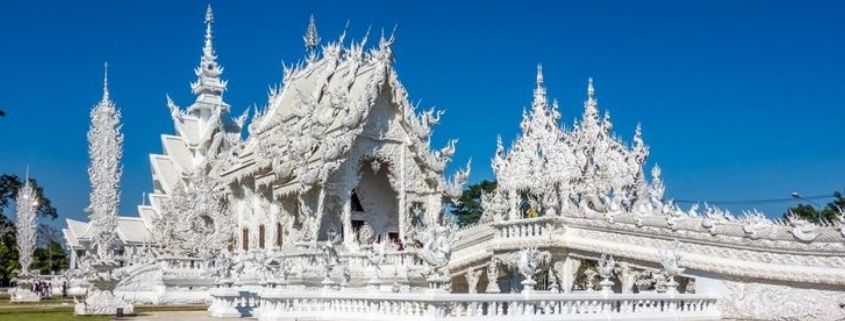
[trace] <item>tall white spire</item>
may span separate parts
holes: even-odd
[[[103,99],[91,110],[91,126],[88,133],[88,137],[90,164],[88,171],[91,185],[90,204],[87,210],[91,219],[91,235],[92,243],[98,257],[105,260],[112,259],[112,250],[116,244],[117,212],[119,197],[120,178],[122,171],[121,165],[123,136],[121,132],[120,113],[109,97],[107,87],[107,78],[104,78],[104,90]]]
[[[104,69],[103,90],[103,101],[108,101],[110,98],[108,87],[108,64],[106,61],[104,64]]]
[[[597,100],[595,97],[595,90],[592,77],[588,78],[587,93],[587,99],[584,103],[584,113],[582,121],[582,126],[589,128],[598,125],[598,115]]]
[[[308,61],[312,62],[316,61],[317,55],[316,53],[320,40],[315,21],[313,13],[309,18],[309,23],[305,34],[303,38],[305,45],[306,50],[308,54]]]
[[[532,106],[534,113],[540,113],[544,112],[547,106],[547,96],[544,81],[542,65],[538,63],[537,67],[536,78],[536,86],[534,92],[534,97],[533,101]]]
[[[203,53],[201,57],[200,65],[195,69],[195,73],[198,78],[197,81],[191,84],[192,92],[196,95],[200,95],[205,94],[219,96],[226,90],[226,82],[220,79],[223,69],[217,62],[217,57],[213,47],[213,32],[212,28],[214,19],[213,12],[210,4],[207,9],[204,22],[206,26],[205,37],[203,49]]]
[[[21,272],[19,278],[28,275],[36,243],[37,219],[37,211],[38,201],[36,193],[29,180],[28,167],[27,172],[23,186],[19,190],[15,200],[16,206],[16,219],[17,241],[19,256],[19,262],[21,266]]]

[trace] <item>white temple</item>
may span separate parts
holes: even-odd
[[[124,276],[114,293],[134,304],[210,303],[209,313],[216,317],[250,317],[262,320],[386,320],[479,319],[514,320],[717,320],[723,318],[770,320],[831,320],[845,317],[845,211],[839,221],[820,226],[798,218],[773,222],[754,210],[738,216],[714,207],[682,209],[665,198],[660,168],[644,169],[648,151],[638,125],[631,145],[616,136],[608,113],[600,113],[592,80],[588,84],[583,116],[572,126],[562,128],[557,103],[548,100],[542,70],[538,68],[533,103],[521,119],[522,134],[507,148],[500,138],[493,162],[498,188],[483,197],[484,214],[478,224],[458,229],[444,215],[444,203],[459,197],[469,174],[469,165],[447,179],[445,169],[455,151],[456,139],[439,149],[430,148],[430,134],[443,112],[415,110],[394,68],[391,46],[396,38],[382,35],[375,46],[367,47],[367,38],[347,45],[346,36],[322,46],[312,17],[305,36],[306,56],[303,62],[284,70],[282,86],[271,90],[265,108],[232,119],[223,97],[227,85],[213,48],[212,11],[207,9],[205,42],[192,91],[197,98],[185,109],[166,99],[176,131],[162,135],[163,153],[150,155],[154,187],[147,204],[138,206],[138,218],[119,218],[117,225]],[[80,250],[88,241],[86,223],[69,220],[64,233],[69,246]]]

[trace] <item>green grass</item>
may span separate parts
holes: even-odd
[[[30,310],[19,311],[11,313],[6,313],[10,311],[4,311],[0,312],[0,319],[4,321],[64,321],[68,320],[91,321],[101,321],[114,320],[114,317],[110,316],[74,316],[72,309],[57,309],[35,310],[30,309]]]
[[[114,316],[73,316],[73,300],[69,298],[67,299],[56,298],[41,301],[37,303],[10,303],[7,296],[4,300],[0,298],[0,320],[5,321],[64,321],[68,320],[89,321],[98,321],[115,320]],[[208,308],[204,305],[150,305],[142,306],[140,305],[135,307],[136,314],[144,315],[145,313],[167,311],[202,311]]]

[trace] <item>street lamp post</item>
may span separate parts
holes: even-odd
[[[809,203],[815,207],[816,209],[820,211],[823,207],[818,203],[809,199],[805,198],[800,194],[797,192],[793,192],[791,195],[793,198],[805,201]]]

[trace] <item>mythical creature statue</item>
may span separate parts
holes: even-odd
[[[598,262],[597,270],[602,280],[600,283],[602,290],[606,292],[610,292],[614,282],[610,280],[613,275],[615,269],[616,263],[613,257],[606,254],[602,254]]]
[[[380,274],[378,273],[381,269],[381,265],[385,262],[386,250],[384,242],[376,242],[365,247],[368,251],[368,258],[370,262],[374,267],[376,271],[375,275],[376,277]]]
[[[231,278],[232,274],[233,262],[231,253],[228,251],[222,251],[214,257],[214,262],[212,271],[212,275],[221,280],[227,280]]]
[[[424,245],[416,255],[432,268],[432,272],[438,272],[439,269],[447,265],[451,257],[452,242],[454,234],[449,227],[436,224],[430,224],[427,226],[419,226],[417,232],[417,240]]]
[[[597,270],[602,279],[607,280],[611,278],[615,269],[616,263],[613,257],[606,254],[602,254],[598,262]]]
[[[517,271],[527,280],[531,280],[541,265],[550,258],[549,252],[541,252],[535,247],[529,247],[522,250],[518,253],[518,260],[516,263]]]
[[[791,227],[791,232],[794,237],[800,241],[805,242],[811,242],[817,238],[820,235],[819,226],[797,215],[790,211],[786,218],[786,220],[792,228]]]
[[[718,208],[706,205],[705,204],[706,208],[703,219],[702,218],[701,223],[702,227],[706,229],[712,235],[716,235],[716,226],[724,224],[729,222],[733,219],[728,211],[724,211]],[[690,213],[696,213],[697,215],[698,204],[694,204],[692,209],[690,209]]]
[[[330,280],[330,275],[334,268],[336,266],[340,263],[337,249],[337,245],[341,243],[341,239],[333,226],[328,231],[328,237],[327,241],[321,242],[319,246],[322,252],[323,266],[325,269],[325,276],[326,280]]]
[[[742,228],[747,237],[753,240],[758,239],[763,236],[763,234],[768,232],[769,228],[774,224],[757,210],[743,212],[744,215],[739,220],[742,225]]]
[[[660,261],[663,268],[662,272],[666,277],[662,279],[669,281],[665,285],[667,290],[666,291],[670,293],[677,293],[677,288],[679,284],[675,279],[675,277],[683,273],[685,269],[680,266],[681,259],[680,254],[680,242],[676,241],[675,250],[659,251]]]

